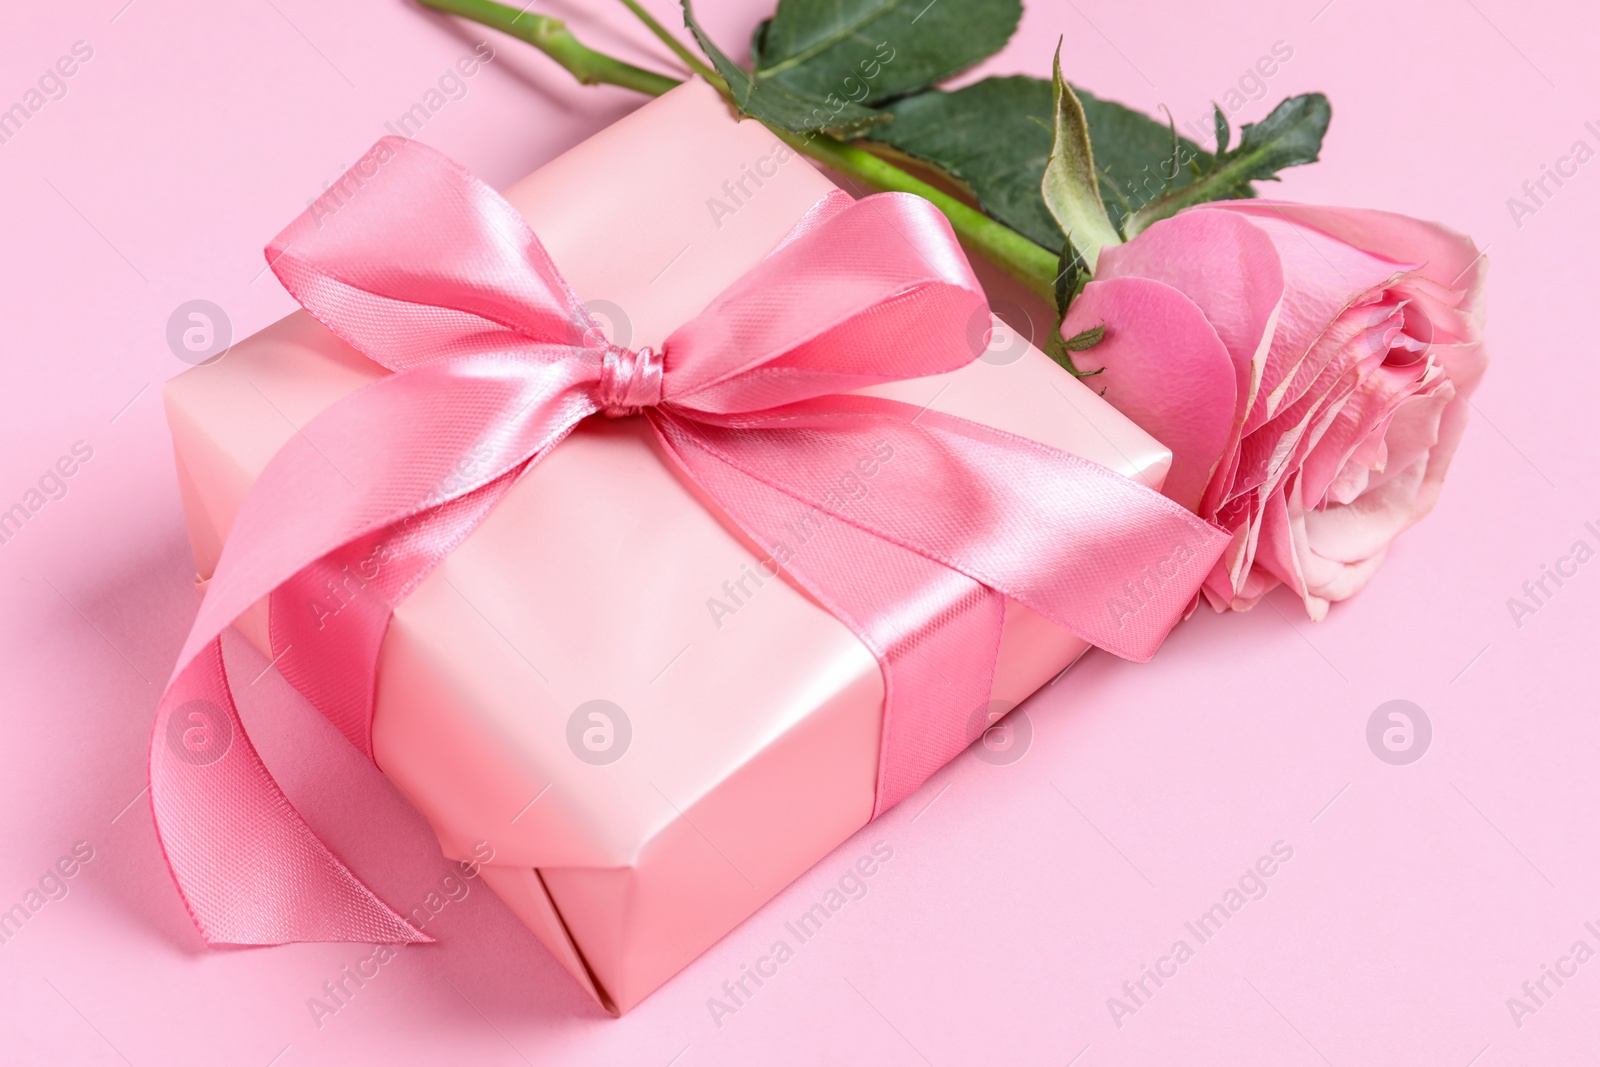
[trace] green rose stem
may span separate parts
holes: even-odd
[[[610,84],[657,96],[680,84],[679,80],[640,68],[588,48],[576,39],[560,20],[546,16],[522,12],[490,0],[418,0],[422,5],[439,11],[464,17],[528,42],[556,60],[583,85]]]
[[[635,0],[619,0],[625,7],[694,72],[725,91],[727,83],[713,69],[703,62],[685,45],[675,37],[658,21]]]
[[[857,179],[875,190],[916,193],[937,205],[965,243],[1051,304],[1060,257],[881,157],[822,133],[805,135],[783,130],[772,131],[788,145],[838,172]],[[635,66],[584,46],[559,19],[519,11],[491,0],[418,0],[426,7],[464,17],[526,41],[547,54],[585,85],[610,84],[657,96],[680,84],[680,80]],[[675,54],[720,91],[726,92],[726,83],[697,59],[633,1],[622,0]]]

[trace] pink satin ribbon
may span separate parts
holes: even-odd
[[[1221,532],[1147,488],[1084,459],[969,421],[885,399],[842,394],[866,385],[951,371],[975,359],[966,326],[987,302],[942,214],[908,194],[826,198],[782,245],[653,351],[612,347],[514,208],[464,169],[418,143],[387,137],[367,156],[377,167],[336,211],[309,209],[266,250],[284,286],[335,334],[393,372],[320,413],[272,459],[243,502],[155,720],[150,756],[150,796],[158,834],[181,895],[210,943],[269,944],[311,940],[430,941],[369,891],[307,826],[282,793],[243,732],[227,682],[218,635],[252,604],[269,595],[272,651],[279,670],[368,757],[376,659],[393,608],[480,522],[501,496],[586,417],[643,414],[678,467],[797,582],[861,638],[881,663],[887,691],[875,815],[897,803],[973,739],[973,713],[990,695],[1006,596],[1117,655],[1146,660],[1184,611],[1227,540]],[[843,500],[836,487],[866,456],[878,457],[872,493]],[[809,525],[804,554],[785,544],[796,519]]]

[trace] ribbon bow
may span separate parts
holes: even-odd
[[[972,740],[971,710],[988,702],[1007,596],[1105,649],[1146,660],[1187,606],[1227,538],[1162,496],[1084,459],[967,420],[849,391],[877,383],[950,371],[976,358],[966,327],[988,305],[944,217],[927,201],[905,194],[825,198],[776,250],[655,349],[612,345],[513,206],[455,163],[417,143],[385,137],[350,174],[361,188],[341,205],[314,205],[268,246],[268,261],[289,291],[336,335],[393,372],[324,410],[275,456],[245,498],[157,714],[150,755],[150,795],[157,831],[176,882],[200,931],[211,943],[270,944],[307,940],[430,941],[374,896],[299,818],[244,735],[224,673],[219,634],[250,606],[269,594],[271,645],[279,670],[368,756],[377,653],[392,609],[477,525],[503,494],[587,416],[643,414],[676,465],[785,571],[864,642],[881,664],[887,688],[875,815],[895,804]],[[870,493],[847,498],[837,487],[868,456],[877,465]],[[810,532],[803,555],[784,541],[797,520]]]

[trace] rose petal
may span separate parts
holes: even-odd
[[[1181,505],[1194,510],[1233,432],[1236,403],[1235,370],[1231,357],[1199,308],[1179,291],[1160,282],[1141,278],[1118,278],[1091,282],[1072,306],[1061,330],[1068,337],[1101,323],[1107,328],[1103,340],[1092,348],[1073,357],[1081,371],[1101,371],[1087,382],[1105,391],[1106,399],[1175,454],[1163,491]]]
[[[1242,205],[1256,205],[1255,201],[1227,201],[1204,205],[1192,213],[1232,214],[1248,218],[1271,239],[1279,257],[1284,287],[1275,331],[1258,390],[1245,423],[1245,434],[1266,422],[1281,407],[1295,371],[1330,323],[1365,296],[1405,275],[1416,264],[1369,253],[1319,231],[1295,224],[1286,213]]]
[[[1239,465],[1230,493],[1233,497],[1260,490],[1271,491],[1294,471],[1317,443],[1361,380],[1384,362],[1392,335],[1400,329],[1400,317],[1381,306],[1374,309],[1354,309],[1346,312],[1325,336],[1332,338],[1349,338],[1338,351],[1327,358],[1318,377],[1301,396],[1241,441]]]
[[[1292,496],[1297,519],[1304,515],[1298,499],[1298,480],[1292,478],[1286,490],[1275,493],[1264,502],[1256,562],[1303,598],[1306,592],[1305,581],[1300,568],[1295,532],[1290,522],[1290,502]]]
[[[1314,550],[1309,552],[1304,562],[1308,585],[1308,597],[1314,597],[1325,606],[1321,610],[1326,611],[1326,604],[1347,599],[1365,587],[1380,567],[1387,553],[1388,545],[1371,557],[1352,563],[1343,563],[1322,558]]]
[[[1373,467],[1357,462],[1349,462],[1339,473],[1326,491],[1326,497],[1329,502],[1336,504],[1345,504],[1352,501],[1368,488]]]
[[[1337,413],[1326,430],[1301,462],[1304,495],[1314,506],[1321,503],[1330,483],[1362,443],[1380,428],[1388,424],[1402,403],[1422,389],[1431,389],[1444,380],[1441,369],[1425,365],[1397,366],[1383,365],[1364,377]]]
[[[1426,455],[1438,444],[1439,426],[1444,410],[1455,396],[1442,372],[1433,383],[1401,400],[1392,414],[1369,441],[1356,449],[1347,465],[1363,464],[1375,473],[1368,483],[1375,488]],[[1368,462],[1369,452],[1374,454],[1375,462]]]
[[[1384,484],[1367,492],[1349,504],[1306,513],[1305,524],[1309,548],[1324,559],[1345,563],[1355,563],[1378,554],[1396,536],[1421,517],[1416,510],[1418,495],[1426,471],[1427,460],[1420,460],[1396,473]]]
[[[1404,300],[1385,290],[1358,301],[1339,315],[1322,333],[1285,383],[1280,386],[1280,395],[1275,398],[1275,418],[1281,417],[1286,410],[1310,396],[1314,399],[1318,388],[1339,380],[1347,370],[1375,353],[1387,358],[1393,346],[1403,335],[1405,321]]]
[[[1281,219],[1314,228],[1338,240],[1391,260],[1416,264],[1419,275],[1448,289],[1462,290],[1467,296],[1461,307],[1473,322],[1473,336],[1480,335],[1482,294],[1487,262],[1470,238],[1441,224],[1377,210],[1310,205],[1270,200],[1223,201],[1206,207],[1220,207],[1249,216]]]
[[[1415,521],[1427,515],[1436,503],[1451,461],[1457,449],[1468,419],[1469,405],[1468,397],[1452,378],[1440,387],[1440,393],[1449,397],[1440,419],[1437,442],[1428,454],[1426,472],[1414,505]]]
[[[1150,226],[1136,241],[1102,250],[1095,278],[1142,277],[1162,282],[1184,294],[1201,309],[1234,362],[1241,417],[1252,401],[1273,335],[1278,305],[1284,289],[1283,275],[1272,239],[1244,217],[1221,212],[1188,211]]]

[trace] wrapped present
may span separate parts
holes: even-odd
[[[435,828],[445,855],[471,864],[597,1001],[617,1014],[632,1007],[1097,642],[1141,659],[1181,613],[1222,546],[1213,530],[1157,495],[1170,453],[1048,358],[993,321],[941,217],[914,198],[852,202],[761,124],[737,121],[710,87],[692,81],[647,105],[496,196],[416,144],[382,142],[268,251],[274,268],[307,307],[169,382],[165,398],[198,573],[214,580],[152,738],[152,801],[169,862],[199,927],[212,942],[264,944],[313,939],[428,940],[379,902],[299,822],[244,738],[222,679],[216,634],[232,621],[386,773]],[[787,331],[787,354],[674,391],[702,352],[756,352],[771,330]],[[422,440],[390,447],[365,419],[402,377],[421,382],[383,423]],[[942,433],[989,465],[992,487],[917,449]],[[1013,537],[1031,497],[1051,500],[1068,525]],[[523,411],[572,407],[543,439],[517,438]],[[433,243],[414,261],[363,241],[372,230]],[[1014,541],[995,554],[942,540],[951,527]],[[895,533],[914,493],[930,524]],[[812,399],[783,392],[803,373],[821,374]],[[899,271],[915,280],[878,291],[861,278]],[[586,369],[549,388],[538,376],[568,364]],[[436,388],[424,376],[453,360],[455,378]],[[936,373],[906,373],[927,350]]]

